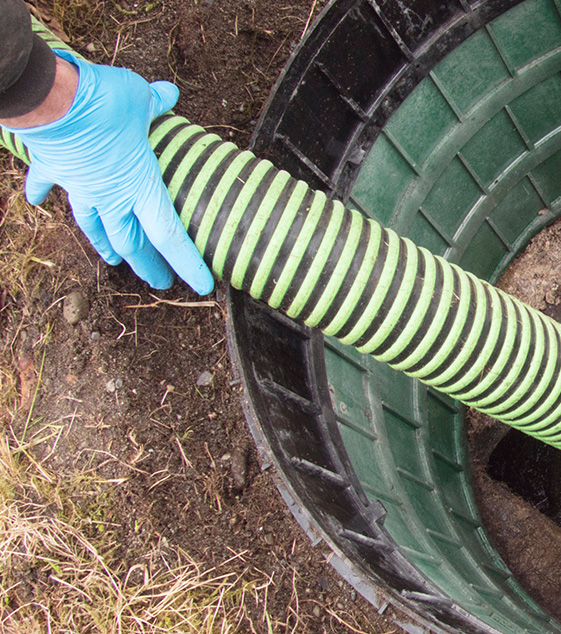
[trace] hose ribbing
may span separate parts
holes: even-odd
[[[512,297],[375,222],[316,191],[248,151],[244,151],[182,118],[169,114],[155,121],[149,139],[159,160],[165,182],[183,223],[214,274],[292,317],[320,330],[460,401],[553,445],[561,446],[561,327],[554,321]],[[29,163],[29,153],[17,137],[0,129],[0,142],[18,157]],[[68,48],[35,21],[34,29],[56,48]]]
[[[552,444],[561,444],[560,325],[534,309],[375,222],[310,188],[265,160],[261,160],[178,116],[168,115],[155,122],[150,139],[181,220],[214,274],[284,313],[322,331],[459,400]]]

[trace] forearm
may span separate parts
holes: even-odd
[[[22,0],[0,0],[0,123],[6,131],[14,133],[30,152],[32,158],[26,181],[26,197],[33,205],[42,203],[55,183],[62,186],[68,193],[74,216],[92,244],[109,264],[119,264],[124,258],[140,277],[156,288],[170,288],[176,271],[197,293],[206,294],[212,291],[214,282],[211,273],[182,225],[163,180],[157,159],[150,146],[148,136],[151,121],[173,108],[179,96],[178,88],[169,82],[148,82],[130,70],[101,65],[89,64],[70,51],[58,50],[55,55],[43,40],[32,33],[30,17]]]
[[[47,124],[62,118],[69,110],[73,102],[78,86],[79,76],[77,68],[67,61],[57,57],[56,62],[56,71],[54,83],[47,97],[40,105],[30,112],[20,116],[8,118],[0,118],[0,125],[15,128],[29,128]]]

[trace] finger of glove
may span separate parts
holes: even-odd
[[[32,161],[27,174],[25,188],[26,197],[29,203],[33,205],[38,205],[44,202],[55,183],[41,176],[38,164],[34,161]]]
[[[72,208],[74,217],[79,227],[102,258],[109,264],[114,266],[121,263],[122,259],[113,248],[107,235],[103,224],[97,210],[87,205],[69,199]]]
[[[138,219],[131,211],[116,208],[104,211],[100,216],[112,247],[131,267],[137,276],[145,281],[155,289],[166,289],[172,286],[174,279],[174,274],[168,263],[150,242]]]
[[[214,280],[210,271],[193,242],[185,230],[174,207],[167,190],[160,178],[159,184],[153,187],[145,198],[135,208],[135,213],[139,219],[150,241],[182,279],[196,292],[200,295],[210,294],[214,287]]]
[[[165,81],[158,81],[150,84],[150,108],[149,115],[151,121],[172,109],[176,104],[179,97],[179,89],[172,83]]]

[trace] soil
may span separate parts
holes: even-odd
[[[561,620],[561,570],[558,564],[561,559],[561,529],[558,508],[561,498],[557,483],[559,479],[559,451],[552,449],[545,454],[546,446],[536,440],[532,446],[524,435],[517,439],[513,434],[519,434],[509,427],[473,410],[468,417],[468,434],[473,467],[473,482],[478,505],[485,525],[496,548],[526,591],[554,617]],[[561,223],[557,222],[537,235],[504,275],[499,287],[559,321],[561,305]],[[491,477],[493,458],[506,441],[510,442],[504,471],[510,462],[519,474],[510,478],[510,486],[504,480]],[[543,486],[534,496],[527,488],[530,483],[536,487],[541,479]],[[546,456],[545,461],[540,465],[541,456]]]
[[[87,471],[112,484],[104,494],[111,499],[111,517],[103,518],[118,527],[120,556],[129,570],[139,563],[147,543],[170,544],[211,567],[241,555],[228,566],[238,572],[245,569],[276,579],[267,601],[275,632],[310,634],[351,632],[334,615],[371,634],[403,631],[391,621],[396,613],[389,607],[386,619],[352,590],[326,563],[329,554],[324,544],[313,548],[277,493],[273,468],[262,469],[240,406],[241,387],[229,359],[225,330],[227,311],[223,286],[203,301],[179,281],[170,291],[154,293],[123,265],[115,268],[105,266],[72,222],[63,193],[51,196],[51,213],[69,218],[64,230],[54,221],[36,238],[34,255],[56,266],[58,284],[42,284],[44,277],[37,273],[32,295],[15,297],[0,288],[0,321],[5,342],[10,342],[19,371],[22,413],[33,407],[34,417],[54,426],[64,423],[63,432],[53,441],[34,447],[38,460],[70,478]],[[246,148],[266,98],[288,58],[325,0],[168,0],[160,4],[144,1],[96,2],[94,12],[68,11],[60,22],[53,20],[53,0],[36,0],[34,8],[53,30],[63,29],[72,47],[93,61],[130,67],[150,81],[165,78],[178,84],[182,93],[175,111]],[[557,618],[561,618],[561,527],[487,472],[491,454],[510,428],[473,411],[468,420],[474,485],[482,517],[499,552],[527,591]],[[539,234],[501,281],[502,288],[557,318],[561,308],[561,224]],[[74,503],[87,509],[93,496],[76,481]],[[25,414],[15,421],[15,432],[31,434]],[[77,323],[68,322],[68,298],[73,295]],[[48,330],[50,338],[43,357],[36,354]],[[253,626],[266,633],[266,623],[255,618]],[[38,399],[34,391],[40,376]]]
[[[231,567],[259,571],[276,580],[268,596],[269,611],[276,631],[299,633],[350,632],[332,613],[370,633],[403,632],[353,591],[327,564],[327,546],[312,547],[275,490],[273,468],[262,470],[240,406],[241,389],[230,363],[225,332],[226,306],[223,287],[203,301],[179,281],[170,291],[155,293],[132,275],[125,264],[115,268],[104,265],[71,220],[64,194],[59,191],[50,196],[51,214],[65,214],[69,223],[63,231],[55,221],[36,237],[35,257],[51,262],[57,271],[57,285],[44,285],[39,273],[31,296],[2,295],[4,341],[10,341],[19,368],[22,409],[33,407],[33,418],[64,427],[58,437],[35,447],[36,456],[48,467],[74,478],[77,472],[95,473],[111,486],[106,493],[114,502],[109,522],[118,527],[120,557],[132,568],[147,543],[166,543],[181,548],[209,567],[241,555]],[[246,147],[270,88],[310,22],[326,2],[307,0],[171,0],[162,2],[96,2],[94,28],[68,13],[61,23],[74,49],[95,61],[128,66],[149,80],[170,79],[182,89],[176,112]],[[32,3],[53,28],[59,25],[51,19],[54,1]],[[87,507],[92,496],[76,482],[74,503]],[[33,434],[24,415],[15,421],[15,432]],[[34,354],[49,331],[44,357]],[[252,625],[265,633],[266,623],[255,620]],[[121,25],[118,41],[114,42],[115,22]],[[68,322],[73,307],[77,323]]]

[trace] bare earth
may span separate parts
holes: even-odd
[[[63,193],[53,193],[38,232],[30,221],[26,227],[32,247],[20,293],[0,285],[1,362],[11,365],[18,379],[19,407],[15,420],[0,412],[0,423],[9,424],[19,438],[33,438],[35,422],[56,431],[33,448],[37,460],[69,479],[73,504],[96,519],[95,501],[102,495],[108,510],[103,518],[118,537],[118,554],[125,569],[141,574],[146,552],[167,546],[181,549],[208,568],[230,561],[225,569],[256,579],[273,579],[266,598],[274,632],[305,634],[364,632],[378,634],[403,631],[384,616],[396,615],[390,607],[383,617],[357,595],[326,563],[329,553],[325,544],[313,549],[276,492],[272,469],[262,470],[240,406],[240,386],[229,360],[225,331],[226,309],[223,286],[203,301],[180,282],[169,291],[154,293],[123,265],[114,269],[104,265],[73,223]],[[63,29],[74,49],[94,61],[130,67],[150,80],[167,79],[177,83],[182,94],[176,112],[246,147],[268,94],[288,58],[325,0],[168,0],[163,3],[127,0],[90,3],[38,0],[32,5],[54,30]],[[473,414],[469,427],[476,486],[481,512],[499,551],[527,590],[557,617],[561,617],[561,571],[561,528],[488,476],[485,468],[491,450],[505,434],[502,425]],[[502,287],[537,308],[557,317],[561,300],[561,226],[542,232],[505,277]],[[35,599],[45,583],[34,568],[21,566],[10,606],[22,605]],[[10,190],[0,195],[0,232],[12,193],[22,192],[24,168],[15,163]],[[78,322],[72,326],[63,310],[70,294],[78,292]],[[268,632],[257,601],[251,623],[257,632]],[[96,491],[83,488],[79,473],[95,474],[99,482]],[[54,5],[65,8],[58,21],[53,21]]]
[[[154,293],[131,274],[125,264],[113,269],[103,264],[72,222],[63,192],[57,191],[44,208],[48,218],[33,239],[33,264],[25,281],[25,294],[0,287],[0,320],[3,354],[17,370],[21,399],[18,417],[10,423],[19,437],[32,437],[36,420],[59,431],[33,448],[38,461],[73,481],[73,503],[95,516],[92,502],[101,492],[112,510],[103,518],[119,535],[118,553],[127,569],[141,573],[144,553],[152,545],[179,547],[209,567],[231,560],[228,569],[274,579],[266,597],[274,632],[314,633],[363,631],[375,634],[402,631],[360,598],[328,565],[325,544],[313,549],[275,490],[272,469],[262,471],[239,403],[240,386],[230,365],[225,330],[224,288],[202,301],[180,282],[167,292]],[[41,0],[32,4],[53,29],[64,28],[74,49],[95,61],[131,67],[149,80],[168,79],[180,85],[181,99],[175,111],[246,147],[265,99],[289,55],[325,2],[306,0],[193,0],[97,2],[93,21],[81,24],[81,10],[52,22],[54,1]],[[23,567],[11,600],[14,606],[34,599],[42,582],[34,570]],[[73,326],[62,312],[67,297],[77,291],[79,319]],[[82,489],[78,473],[96,474],[100,484],[96,492]],[[24,168],[16,163],[12,189],[22,192]],[[256,604],[253,625],[259,632],[268,630]],[[1,219],[8,194],[0,200]]]

